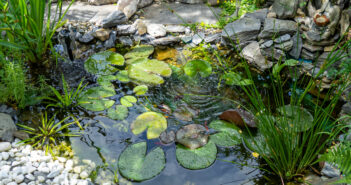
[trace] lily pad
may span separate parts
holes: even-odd
[[[297,132],[302,132],[306,131],[312,127],[313,125],[313,118],[312,114],[302,107],[289,105],[286,105],[281,107],[277,108],[277,111],[280,113],[281,117],[277,117],[276,120],[279,127],[282,128],[288,129],[288,127],[292,128]]]
[[[126,61],[126,62],[128,65],[137,63],[141,62],[145,62],[149,60],[149,59],[145,57],[143,58],[131,58]]]
[[[253,83],[253,81],[249,79],[243,79],[241,75],[237,73],[231,72],[225,74],[221,77],[226,81],[224,82],[228,85],[240,85],[238,86],[252,85]]]
[[[122,105],[117,105],[115,109],[112,108],[108,109],[108,114],[107,114],[111,119],[118,120],[124,120],[128,115],[128,108],[126,106]]]
[[[215,120],[217,121],[212,121],[209,126],[211,128],[219,132],[215,134],[210,136],[210,140],[212,141],[219,146],[228,147],[234,146],[241,143],[241,135],[239,131],[240,129],[233,124],[220,120]]]
[[[270,156],[270,151],[263,135],[259,132],[255,133],[251,133],[251,135],[247,132],[246,131],[243,135],[243,140],[246,146],[247,147],[251,150],[260,154],[261,155],[263,155]]]
[[[79,105],[84,108],[88,110],[95,111],[102,111],[109,108],[114,105],[115,101],[107,99],[109,97],[116,95],[114,88],[105,86],[98,86],[100,87],[95,87],[88,89],[83,92],[82,93],[79,99]]]
[[[137,100],[134,96],[125,96],[120,99],[121,104],[127,107],[132,107],[135,102],[136,104]]]
[[[90,57],[84,64],[86,71],[93,74],[98,75],[110,75],[119,70],[111,65],[123,65],[124,63],[124,58],[120,54],[109,51],[104,51],[95,54]]]
[[[180,144],[177,144],[176,149],[176,157],[181,166],[185,168],[194,170],[207,168],[208,167],[212,165],[216,159],[217,152],[217,148],[215,144],[214,143],[210,141],[204,146],[200,148],[192,150]]]
[[[119,82],[127,83],[131,81],[128,75],[128,71],[124,70],[122,71],[120,71],[116,76],[117,80],[121,81]]]
[[[123,151],[119,157],[118,164],[118,168],[122,176],[135,181],[142,181],[150,179],[157,175],[164,169],[166,161],[164,151],[159,147],[153,150],[146,155],[147,147],[146,142],[142,142],[134,144],[129,146]]]
[[[126,54],[125,55],[124,57],[127,59],[134,58],[146,58],[150,56],[154,51],[154,47],[150,45],[142,45],[135,47],[135,48]]]
[[[117,80],[117,77],[113,75],[108,75],[106,76],[100,76],[97,80],[98,84],[102,86],[113,86],[113,83],[112,85],[111,81],[116,80]]]
[[[140,86],[136,86],[133,90],[133,92],[137,95],[143,95],[148,91],[148,87],[145,85],[138,85]]]
[[[207,131],[205,127],[199,124],[190,124],[180,128],[176,133],[176,141],[181,144],[189,148],[190,149],[196,149],[201,147],[207,144],[208,142],[208,136]]]
[[[195,77],[198,74],[200,74],[201,77],[208,77],[212,72],[212,68],[210,63],[206,61],[202,60],[194,60],[187,62],[187,63],[184,68],[184,70],[185,74],[191,77]]]
[[[130,78],[139,82],[145,83],[147,84],[156,85],[164,83],[164,79],[160,76],[167,77],[171,76],[172,72],[171,67],[170,69],[169,65],[164,62],[156,60],[149,60],[147,61],[141,62],[129,65],[128,73]]]
[[[150,139],[154,139],[159,137],[161,133],[167,129],[167,121],[165,117],[161,114],[154,112],[147,112],[138,116],[134,122],[132,123],[131,128],[133,134],[137,135],[143,132],[147,129],[147,138]]]

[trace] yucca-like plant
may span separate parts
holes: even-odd
[[[49,120],[48,117],[47,112],[41,114],[41,126],[40,124],[38,128],[35,128],[21,124],[17,124],[25,130],[23,131],[33,136],[20,142],[31,145],[34,147],[42,149],[47,153],[49,152],[52,153],[52,147],[58,145],[60,139],[64,137],[74,137],[79,136],[79,133],[73,133],[68,130],[68,127],[74,124],[78,124],[79,125],[78,121],[75,119],[75,121],[67,123],[65,122],[71,117],[67,117],[57,122],[55,119],[56,119],[56,115],[52,116]]]

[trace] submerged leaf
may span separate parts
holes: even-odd
[[[136,104],[137,100],[134,96],[125,96],[120,99],[121,104],[127,107],[132,107],[135,102]]]
[[[100,87],[95,87],[88,89],[83,92],[82,93],[79,99],[79,105],[88,110],[95,111],[102,111],[111,107],[115,102],[114,100],[110,100],[106,98],[116,95],[114,88],[105,86],[98,86]]]
[[[124,57],[121,55],[117,53],[112,53],[107,60],[108,61],[112,64],[114,65],[123,66],[125,61]]]
[[[110,75],[118,71],[119,70],[111,65],[118,65],[124,63],[124,59],[120,54],[109,51],[102,51],[104,52],[100,52],[93,55],[84,63],[85,69],[88,72],[97,75]]]
[[[222,78],[227,82],[224,82],[228,85],[240,85],[238,86],[252,85],[253,83],[253,81],[249,79],[243,79],[241,75],[237,73],[231,72],[224,74]]]
[[[261,155],[265,155],[269,157],[270,155],[270,151],[267,143],[264,137],[260,132],[248,134],[250,133],[246,132],[243,135],[243,139],[246,146],[247,147],[251,150],[260,154]]]
[[[117,80],[117,77],[113,75],[108,75],[106,76],[100,76],[97,80],[98,84],[102,86],[113,86],[113,83],[112,85],[111,81],[116,80]]]
[[[138,85],[140,86],[136,86],[133,90],[133,92],[137,95],[143,95],[148,91],[148,87],[145,85]]]
[[[289,105],[287,105],[277,108],[277,111],[280,113],[281,117],[277,117],[276,120],[279,127],[282,128],[286,129],[290,128],[297,132],[302,132],[306,131],[312,127],[313,125],[313,118],[312,114],[302,107]]]
[[[185,74],[191,77],[195,77],[197,75],[195,74],[200,74],[201,77],[208,77],[212,72],[212,68],[210,63],[206,61],[202,60],[194,60],[187,62],[187,63],[184,68]]]
[[[120,71],[116,76],[117,80],[119,80],[121,82],[126,83],[130,82],[130,79],[128,75],[128,71],[124,70],[122,71]]]
[[[119,120],[124,120],[128,115],[128,108],[126,106],[122,105],[117,105],[115,109],[112,108],[108,109],[108,117],[112,118],[110,119]]]
[[[240,129],[234,125],[234,124],[219,120],[215,120],[217,121],[212,121],[209,126],[211,128],[219,132],[215,134],[210,136],[211,141],[212,141],[219,146],[229,147],[234,146],[241,143],[241,138]]]
[[[132,123],[131,128],[133,134],[137,135],[143,132],[147,129],[147,138],[150,139],[154,139],[159,137],[161,133],[167,129],[167,121],[165,117],[161,114],[154,112],[147,112],[138,116],[134,122]]]
[[[147,146],[146,142],[141,142],[139,143],[133,144],[129,146],[123,151],[119,157],[118,164],[118,168],[120,172],[124,177],[137,181],[143,181],[152,178],[158,174],[164,169],[166,161],[165,160],[165,155],[162,149],[158,147],[150,152],[146,156]]]

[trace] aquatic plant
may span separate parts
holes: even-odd
[[[211,128],[219,132],[210,136],[211,141],[213,141],[216,145],[224,147],[229,147],[237,145],[241,143],[241,139],[242,137],[240,132],[242,132],[241,130],[232,123],[230,123],[220,120],[215,120],[209,124],[209,128]]]
[[[122,55],[109,51],[104,51],[95,54],[90,57],[85,61],[84,66],[87,72],[97,75],[111,75],[116,72],[119,70],[112,65],[123,66],[125,61]]]
[[[116,120],[124,120],[128,115],[128,107],[127,107],[123,105],[118,105],[114,108],[116,109],[112,108],[108,109],[108,114],[107,114],[109,118]]]
[[[56,119],[56,115],[52,116],[49,120],[48,117],[47,112],[41,114],[41,125],[38,126],[40,127],[35,128],[21,124],[17,124],[23,128],[25,132],[33,136],[28,139],[21,141],[21,143],[33,145],[31,146],[36,147],[45,150],[47,154],[48,152],[53,153],[53,147],[59,144],[60,138],[67,137],[72,137],[79,136],[79,134],[77,133],[69,132],[68,127],[74,124],[78,124],[79,126],[79,122],[75,119],[75,121],[67,123],[65,122],[71,117],[67,117],[57,122],[55,119]]]
[[[147,130],[147,138],[150,139],[154,139],[159,137],[161,133],[167,129],[167,121],[165,117],[162,114],[154,112],[147,112],[138,116],[131,126],[131,131],[132,129],[133,134],[137,135]]]
[[[81,94],[78,100],[78,104],[82,107],[88,110],[95,111],[102,111],[107,109],[113,106],[115,102],[114,100],[107,99],[117,94],[116,93],[114,87],[104,86],[97,86],[99,87],[94,87],[87,89],[81,93]]]
[[[190,60],[192,61],[188,61],[184,67],[184,70],[185,74],[191,77],[195,77],[198,73],[201,77],[207,77],[212,74],[212,68],[210,63],[206,61],[202,60]]]

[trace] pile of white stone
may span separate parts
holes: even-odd
[[[35,150],[29,145],[22,145],[17,143],[21,140],[16,139],[14,142],[0,142],[0,185],[35,185],[39,184],[58,185],[60,184],[65,185],[87,185],[92,183],[89,177],[90,172],[95,168],[95,163],[89,160],[82,160],[83,165],[79,165],[79,159],[67,159],[62,157],[58,157],[55,159],[50,155],[45,155],[45,152],[40,150]]]

